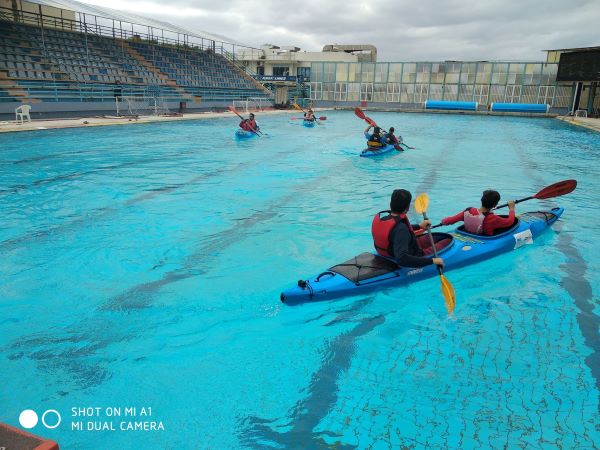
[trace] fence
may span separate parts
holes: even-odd
[[[531,103],[548,104],[556,108],[570,107],[572,84],[560,84],[556,82],[558,63],[528,62],[401,62],[379,63],[311,63],[311,98],[318,101],[337,102],[361,102],[421,104],[428,100],[476,102],[487,108],[491,103]]]

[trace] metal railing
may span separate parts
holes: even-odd
[[[61,81],[56,76],[64,78],[63,72],[70,77],[68,72],[53,68],[61,66],[46,54],[46,43],[54,40],[49,35],[51,31],[66,32],[62,38],[69,38],[69,32],[79,34],[71,37],[77,40],[73,45],[84,47],[89,60],[89,52],[110,52],[100,40],[108,38],[117,43],[124,60],[117,62],[125,72],[129,70],[123,47],[127,43],[139,42],[149,46],[151,51],[149,59],[144,56],[160,74],[159,60],[154,61],[154,55],[161,59],[160,52],[154,51],[153,46],[160,46],[162,50],[171,48],[175,51],[168,58],[174,64],[185,63],[196,60],[199,52],[223,56],[229,62],[235,62],[235,45],[203,38],[196,42],[188,36],[176,40],[150,33],[146,34],[122,28],[109,27],[96,23],[92,24],[67,18],[50,16],[0,7],[0,21],[8,21],[18,26],[29,25],[37,28],[37,39],[41,41],[41,51],[48,61],[43,63],[54,67],[49,71],[57,73],[52,75],[56,79],[36,82],[36,80],[15,80],[17,84],[0,80],[0,89],[25,92],[25,96],[50,101],[72,100],[79,101],[105,101],[112,99],[113,85],[104,85],[100,82],[90,83],[74,81]],[[273,97],[272,93],[253,80],[257,90],[231,87],[212,88],[199,86],[187,86],[178,82],[177,86],[187,91],[219,101],[238,99],[256,95],[262,90],[267,97]],[[147,95],[151,92],[157,92],[161,95],[165,94],[171,97],[184,100],[190,97],[172,91],[173,87],[148,85],[130,86],[131,81],[122,85],[123,95]],[[244,69],[244,76],[252,78]],[[4,96],[0,96],[0,101],[7,101]],[[17,100],[21,95],[12,95]],[[227,45],[231,46],[231,51],[227,50]],[[97,35],[99,39],[92,39]]]
[[[242,60],[236,58],[235,49],[234,52],[229,52],[224,49],[222,55],[231,63],[236,67],[242,71],[246,76],[250,77],[256,81],[271,98],[274,98],[274,92],[266,86],[258,81],[257,80],[258,75],[254,72],[251,72],[248,67],[243,64]]]
[[[33,99],[54,102],[66,101],[77,102],[101,102],[114,101],[115,95],[130,97],[160,97],[172,101],[189,100],[194,97],[200,97],[205,101],[230,102],[251,97],[257,97],[258,90],[204,88],[182,86],[188,95],[183,95],[168,86],[147,86],[121,85],[117,95],[114,85],[59,82],[41,82],[29,81],[16,85],[12,83],[0,80],[0,98],[0,102],[13,102],[26,101]],[[267,95],[263,98],[270,100]]]
[[[226,42],[198,36],[184,34],[123,21],[131,24],[131,29],[124,28],[121,21],[119,27],[105,25],[98,23],[95,15],[93,23],[61,17],[52,16],[21,10],[14,10],[10,8],[0,7],[0,20],[37,27],[89,34],[124,40],[141,40],[173,47],[205,50],[209,49],[217,53],[223,54],[226,49],[231,49],[229,53],[234,53],[236,44]],[[163,35],[165,31],[176,35],[176,38]],[[148,28],[147,32],[140,31],[139,27]],[[134,25],[138,25],[138,30],[134,29]],[[162,33],[154,34],[154,30]],[[237,47],[247,48],[237,44]]]

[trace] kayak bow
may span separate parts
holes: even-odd
[[[251,131],[244,130],[240,128],[236,130],[235,134],[235,138],[238,139],[247,139],[252,138],[258,136],[257,134]]]

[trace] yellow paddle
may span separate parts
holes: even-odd
[[[293,103],[292,105],[296,110],[301,111],[306,115],[307,114],[305,110],[298,105],[297,103]],[[321,124],[315,117],[315,121],[318,125],[322,125]],[[322,120],[326,119],[326,117],[321,117],[318,119]]]
[[[439,266],[437,266],[440,277],[442,292],[445,302],[446,307],[449,313],[452,313],[455,307],[456,303],[455,291],[452,285],[443,274],[443,269]],[[425,192],[416,198],[414,202],[414,206],[417,213],[422,214],[424,219],[429,220],[426,213],[429,202],[429,198]],[[432,247],[434,257],[438,257],[433,237],[430,230],[428,233]]]

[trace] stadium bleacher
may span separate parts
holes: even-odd
[[[138,35],[122,38],[105,36],[56,28],[42,27],[6,20],[6,15],[0,15],[0,106],[5,103],[90,102],[114,102],[115,85],[118,81],[121,96],[156,96],[168,102],[179,102],[202,98],[202,103],[213,102],[230,103],[235,100],[253,97],[270,98],[272,93],[233,63],[210,48],[145,40]]]

